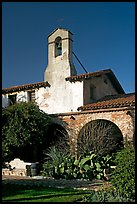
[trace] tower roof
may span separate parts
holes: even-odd
[[[72,31],[71,33],[68,29],[60,28],[61,27],[57,28],[48,35],[48,38],[59,29],[62,30],[67,31],[73,35]]]

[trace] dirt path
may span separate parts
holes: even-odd
[[[64,188],[73,188],[87,190],[97,190],[101,188],[103,186],[110,185],[110,183],[105,181],[99,180],[87,181],[89,180],[82,180],[78,179],[70,180],[60,179],[58,180],[50,178],[37,177],[33,177],[15,176],[2,176],[2,182],[5,183],[21,184],[24,185],[42,185],[47,187]]]

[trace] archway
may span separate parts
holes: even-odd
[[[117,151],[117,150],[122,148],[123,146],[123,137],[121,132],[117,125],[112,122],[108,120],[100,119],[95,120],[91,121],[84,126],[80,131],[78,136],[77,145],[77,151],[78,157],[81,153],[82,154],[87,151],[92,151],[97,154],[99,155],[103,155],[110,154]]]
[[[43,147],[45,151],[50,147],[51,147],[55,146],[56,148],[64,153],[68,153],[70,151],[69,142],[69,137],[67,131],[60,125],[56,123],[52,123],[49,127],[47,132],[47,136],[48,136],[46,140],[45,142],[44,140]]]

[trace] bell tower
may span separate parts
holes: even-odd
[[[72,42],[73,44],[72,36],[73,34],[69,31],[65,29],[59,28],[58,28],[52,32],[48,37],[48,65],[44,73],[44,81],[48,81],[52,87],[53,86],[59,84],[63,84],[61,83],[66,80],[64,79],[69,76],[77,75],[77,73],[73,63],[73,55]]]

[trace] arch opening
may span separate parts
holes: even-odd
[[[45,151],[49,148],[54,147],[52,146],[57,147],[55,148],[65,154],[69,152],[70,151],[69,142],[69,136],[67,132],[64,127],[63,127],[60,125],[56,123],[53,123],[49,126],[47,134],[48,136],[48,140],[47,140],[43,143]]]
[[[95,120],[91,121],[84,126],[80,131],[78,136],[77,145],[77,152],[78,156],[88,151],[92,151],[98,155],[103,156],[110,154],[110,155],[120,149],[123,148],[123,136],[120,130],[117,125],[112,122],[108,120],[100,119]]]
[[[61,37],[57,37],[55,40],[55,57],[62,55],[62,41]]]

